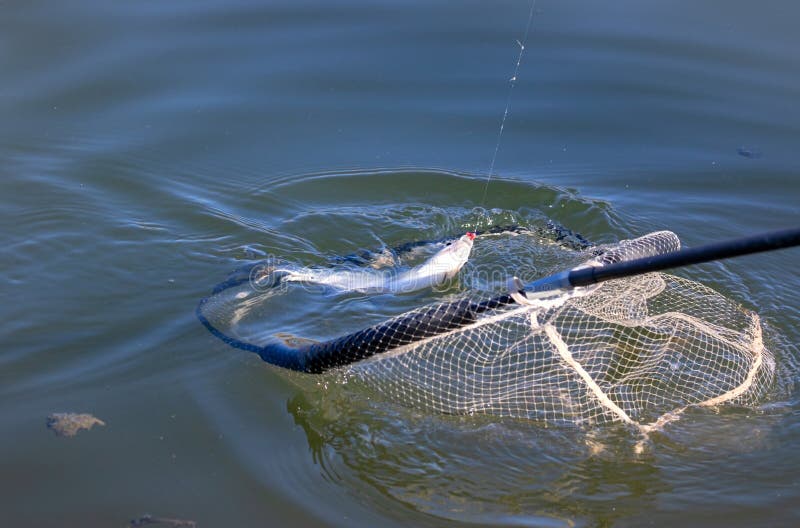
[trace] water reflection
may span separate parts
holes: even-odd
[[[660,493],[670,491],[670,485],[664,480],[653,453],[637,454],[635,448],[638,438],[623,427],[596,432],[568,426],[547,427],[539,423],[483,417],[432,416],[359,397],[344,387],[329,386],[323,390],[309,391],[300,390],[287,401],[287,410],[305,433],[313,459],[327,479],[357,491],[366,485],[418,511],[450,519],[488,522],[504,525],[548,525],[607,524],[649,509]]]

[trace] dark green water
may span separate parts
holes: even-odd
[[[308,264],[365,249],[460,233],[478,205],[496,209],[494,218],[535,222],[550,218],[598,243],[670,228],[688,245],[799,224],[800,8],[795,2],[637,2],[539,1],[486,204],[480,202],[529,6],[526,2],[102,2],[0,2],[0,214],[3,245],[0,370],[0,521],[3,526],[121,526],[144,514],[196,520],[199,526],[437,526],[464,523],[512,526],[723,526],[788,525],[800,523],[800,399],[785,390],[756,408],[690,412],[636,457],[628,432],[613,429],[592,435],[517,421],[444,417],[362,400],[345,388],[299,381],[213,339],[194,318],[195,303],[238,264],[262,251]],[[793,377],[800,333],[798,251],[785,251],[681,271],[761,314],[779,363]],[[72,438],[56,438],[44,425],[48,414],[63,411],[92,412],[108,424]],[[286,332],[319,337],[353,324],[312,305],[313,327],[286,313]],[[416,307],[423,297],[403,297],[392,309]],[[388,310],[376,300],[373,315]]]

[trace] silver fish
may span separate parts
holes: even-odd
[[[472,249],[475,233],[469,232],[456,240],[448,244],[422,264],[406,270],[392,269],[388,270],[362,269],[355,270],[349,269],[276,269],[275,272],[285,272],[284,281],[323,285],[342,290],[369,293],[403,293],[436,286],[454,277],[467,262]]]

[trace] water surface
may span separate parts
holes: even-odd
[[[693,411],[657,438],[643,456],[633,456],[634,438],[614,428],[593,434],[486,417],[445,417],[356,398],[346,388],[299,381],[213,339],[194,318],[194,304],[235,267],[266,252],[309,265],[367,249],[460,234],[481,209],[497,221],[558,222],[599,244],[670,228],[688,245],[797,224],[800,67],[796,2],[614,3],[538,1],[493,177],[483,204],[481,199],[529,6],[526,2],[186,2],[41,2],[4,2],[0,28],[0,184],[5,302],[0,309],[0,415],[7,433],[0,438],[2,520],[13,526],[120,526],[145,513],[196,520],[200,526],[393,526],[474,523],[512,526],[789,525],[800,521],[800,403],[790,387],[756,408]],[[680,271],[761,314],[779,363],[792,373],[800,337],[800,278],[789,250]],[[48,414],[63,411],[92,412],[108,424],[72,438],[56,438],[44,425]],[[316,325],[284,313],[286,332],[319,338],[362,321],[337,319],[310,305]],[[357,317],[376,317],[435,298],[433,293],[375,302]]]

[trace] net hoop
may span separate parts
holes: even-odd
[[[581,425],[622,423],[646,436],[680,417],[690,407],[715,407],[727,404],[752,405],[767,393],[775,378],[775,360],[763,342],[760,318],[705,286],[683,278],[656,272],[580,288],[548,298],[529,299],[508,294],[485,300],[466,298],[416,309],[373,326],[328,341],[292,347],[282,343],[254,344],[219,330],[215,324],[233,312],[240,300],[234,293],[243,281],[224,284],[197,306],[198,317],[211,332],[231,346],[257,353],[264,361],[288,369],[317,374],[334,369],[346,380],[362,384],[375,394],[406,406],[447,414],[486,414]],[[681,246],[676,234],[663,231],[593,250],[585,266],[601,266],[674,251]]]

